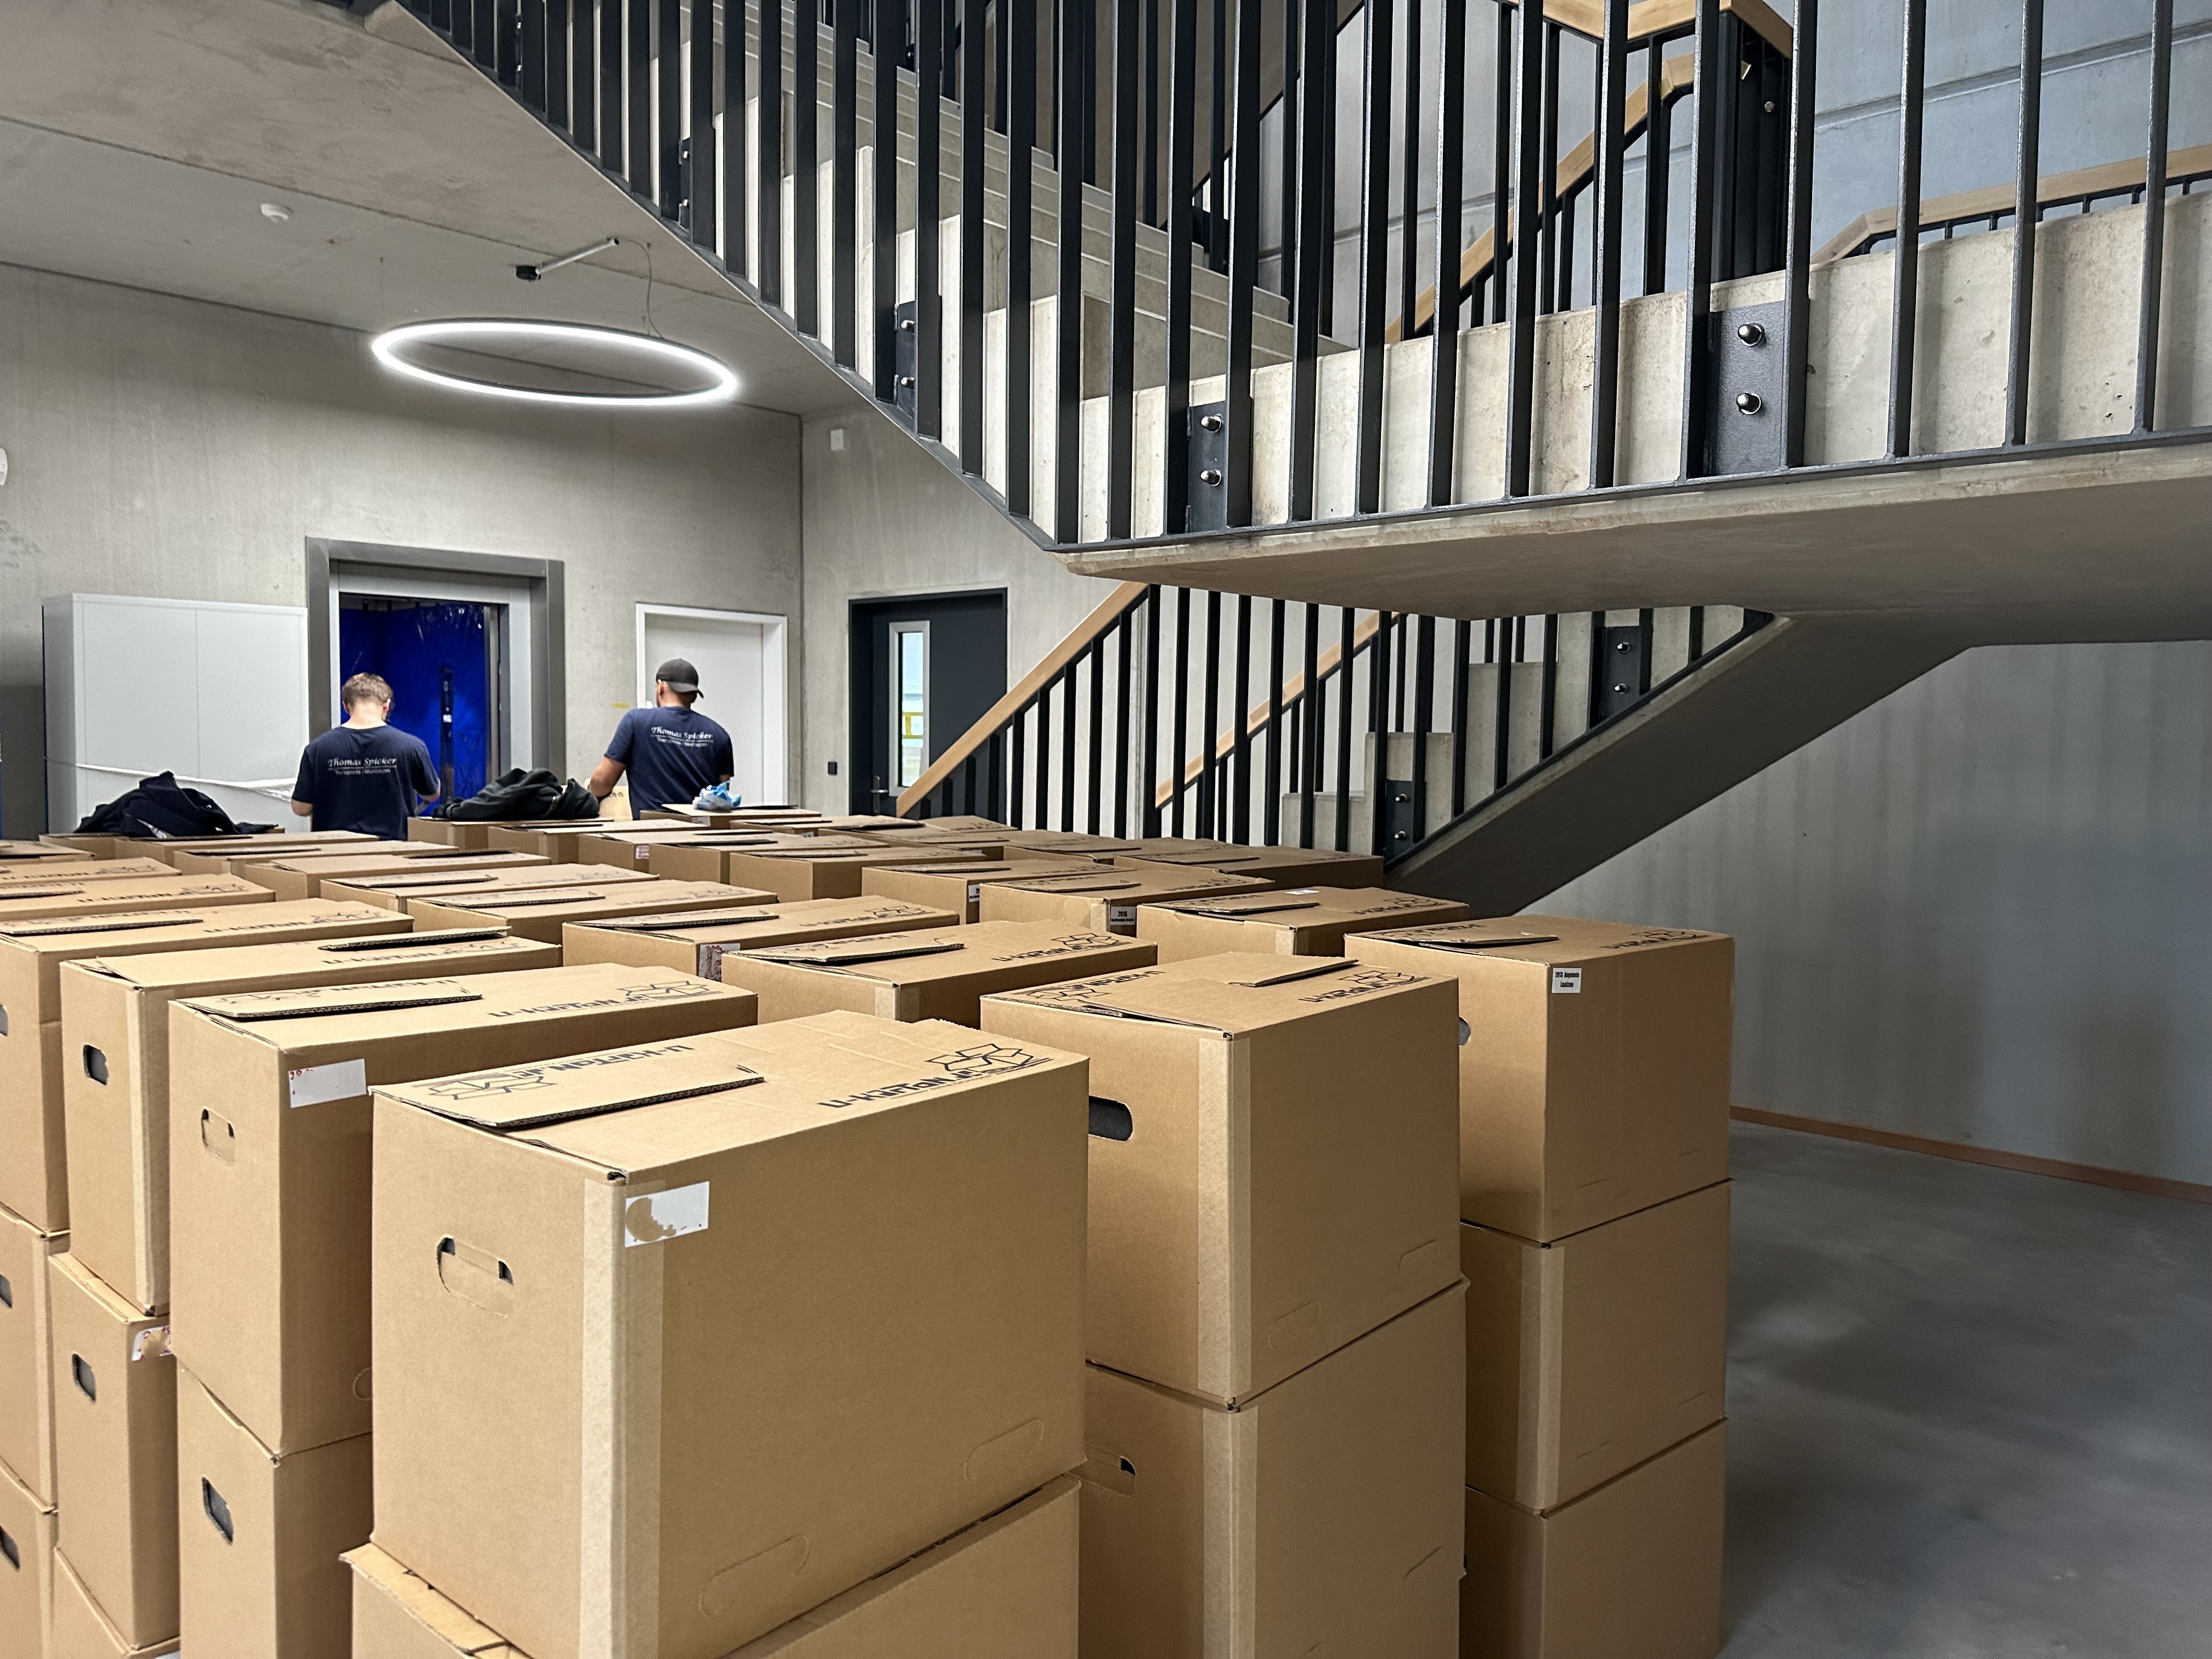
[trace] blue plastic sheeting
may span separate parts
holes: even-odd
[[[380,673],[393,688],[391,724],[423,740],[443,781],[450,763],[443,799],[463,799],[478,792],[492,775],[492,723],[496,710],[491,671],[497,621],[492,606],[479,603],[398,599],[372,601],[374,609],[342,599],[339,623],[340,680],[359,672]],[[450,674],[453,715],[449,752],[447,745],[442,708]]]

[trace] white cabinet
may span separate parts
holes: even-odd
[[[164,770],[214,798],[235,818],[301,827],[285,804],[307,735],[306,613],[304,608],[69,594],[46,599],[43,610],[49,828],[71,829],[95,805],[132,787],[139,778]]]

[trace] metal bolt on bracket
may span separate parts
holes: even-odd
[[[1224,422],[1221,416],[1211,414],[1201,416],[1200,423],[1202,428],[1208,432],[1218,432],[1224,429]]]
[[[1219,486],[1223,481],[1223,474],[1219,470],[1209,468],[1200,471],[1200,478],[1201,483],[1209,486]]]
[[[1746,392],[1738,395],[1735,400],[1735,406],[1741,413],[1748,416],[1759,415],[1765,408],[1764,400],[1756,392]]]
[[[1741,325],[1737,331],[1738,337],[1744,343],[1754,347],[1763,346],[1766,343],[1767,334],[1763,325],[1754,322]]]

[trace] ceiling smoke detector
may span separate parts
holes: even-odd
[[[274,222],[281,223],[289,221],[291,216],[289,209],[277,203],[264,202],[259,205],[259,212],[266,219]]]

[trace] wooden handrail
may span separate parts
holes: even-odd
[[[2039,206],[2141,187],[2146,183],[2147,167],[2142,160],[2109,163],[2038,179]],[[1923,226],[1931,226],[2011,214],[2017,205],[2017,185],[2007,183],[1923,202],[1919,214]],[[1854,254],[1871,241],[1896,233],[1899,212],[1893,207],[1861,215],[1814,254],[1814,264],[1827,264]],[[2167,161],[2169,180],[2212,171],[2212,144],[2172,151]]]
[[[1144,597],[1149,587],[1144,583],[1123,582],[929,767],[897,799],[897,811],[902,816],[922,802],[960,766],[977,752],[1020,710],[1053,679]]]
[[[1561,201],[1586,183],[1595,165],[1595,132],[1578,142],[1558,163],[1553,197]],[[1492,268],[1494,230],[1486,230],[1462,252],[1458,284],[1462,294]],[[1664,60],[1662,71],[1662,98],[1668,101],[1689,90],[1693,82],[1693,58],[1687,54]],[[1639,82],[1626,95],[1624,112],[1624,144],[1640,134],[1648,124],[1649,83]],[[1432,284],[1417,297],[1413,323],[1417,331],[1428,326],[1434,319],[1437,288]],[[1386,325],[1385,341],[1395,344],[1401,339],[1400,321]]]
[[[1303,669],[1283,682],[1277,714],[1286,712],[1306,695]],[[1316,679],[1325,679],[1338,671],[1342,653],[1340,642],[1316,653]],[[1367,647],[1379,629],[1379,612],[1354,625],[1353,655]],[[1246,718],[1245,735],[1249,738],[1265,732],[1270,711],[1265,702],[1255,705]],[[1215,744],[1212,759],[1217,763],[1233,752],[1237,734],[1233,726],[1221,732]],[[1198,780],[1208,761],[1202,754],[1187,762],[1182,785],[1186,789]],[[1156,786],[1155,806],[1164,806],[1171,802],[1178,787],[1172,779]]]
[[[1691,28],[1695,23],[1695,0],[1638,0],[1630,7],[1628,29],[1631,44]],[[1790,25],[1783,20],[1766,0],[1721,0],[1720,10],[1735,15],[1743,25],[1788,58],[1792,52],[1794,38]],[[1604,9],[1602,0],[1544,0],[1544,19],[1594,40],[1602,39]]]

